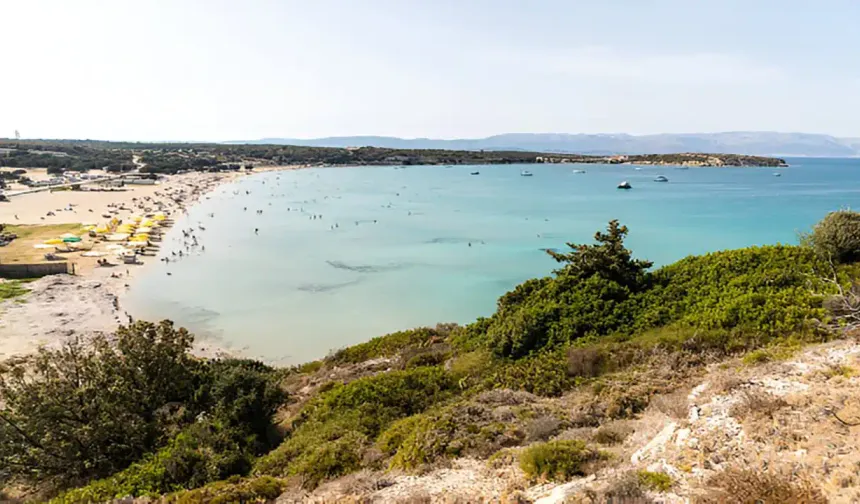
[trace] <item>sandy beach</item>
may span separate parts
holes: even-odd
[[[139,264],[126,265],[113,258],[110,249],[112,244],[101,239],[92,239],[84,235],[85,251],[96,254],[90,257],[83,256],[83,252],[63,253],[63,258],[75,264],[76,275],[50,275],[26,284],[29,293],[0,303],[0,360],[33,352],[40,346],[57,344],[68,338],[100,332],[112,332],[119,324],[127,324],[131,319],[120,304],[119,298],[128,288],[136,273],[149,264],[159,259],[158,242],[151,242],[143,254],[138,254]],[[11,226],[77,224],[99,225],[112,219],[127,222],[134,216],[163,212],[167,226],[184,211],[218,186],[247,175],[243,173],[194,173],[166,176],[158,185],[130,185],[114,191],[48,191],[11,197],[9,202],[0,203],[0,222]],[[195,351],[197,355],[209,357],[227,353],[218,342],[196,341]],[[10,263],[11,245],[0,249],[0,262]],[[15,248],[28,250],[39,242],[23,240]],[[295,167],[267,167],[254,172],[295,169]],[[97,262],[110,257],[111,267],[100,267]]]

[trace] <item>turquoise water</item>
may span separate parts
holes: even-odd
[[[541,249],[565,247],[564,242],[590,242],[594,233],[615,217],[630,228],[628,244],[636,255],[664,265],[688,255],[752,245],[796,242],[797,231],[807,229],[828,211],[860,203],[860,159],[796,159],[789,168],[692,168],[577,165],[331,168],[257,174],[219,188],[178,221],[163,243],[162,256],[181,249],[182,229],[206,227],[195,232],[205,252],[197,251],[175,263],[159,263],[146,267],[123,302],[137,318],[170,318],[198,333],[220,339],[223,344],[272,361],[299,363],[323,356],[332,350],[396,330],[445,321],[466,322],[493,312],[497,297],[525,279],[548,274],[557,264]],[[629,192],[614,188],[623,179],[634,185]],[[658,174],[670,178],[667,184],[652,181]],[[521,169],[531,170],[535,176],[520,177]],[[574,174],[573,169],[586,169],[586,174]]]

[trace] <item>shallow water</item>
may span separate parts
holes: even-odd
[[[193,228],[205,252],[196,251],[177,262],[152,264],[143,271],[122,303],[138,318],[170,318],[196,332],[223,340],[227,345],[271,361],[296,364],[326,355],[329,351],[396,330],[444,321],[467,322],[493,313],[497,297],[525,279],[548,274],[556,265],[543,249],[565,249],[565,242],[586,242],[613,217],[630,227],[628,245],[638,256],[662,265],[692,254],[753,245],[796,242],[797,231],[807,229],[829,211],[860,203],[860,159],[795,159],[790,168],[691,168],[578,165],[330,168],[258,174],[221,187],[181,217],[162,243],[162,256],[181,250],[183,229]],[[626,179],[634,188],[625,192],[614,187]],[[669,178],[668,184],[652,181],[661,174]],[[521,169],[529,169],[535,176],[520,177]]]

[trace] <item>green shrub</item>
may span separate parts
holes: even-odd
[[[414,355],[410,356],[403,366],[406,369],[425,366],[436,366],[445,362],[449,354],[446,352],[434,351],[424,351],[418,352]]]
[[[476,334],[469,337],[470,342],[480,341],[497,355],[519,359],[548,348],[558,348],[579,340],[596,341],[604,337],[628,338],[638,333],[668,326],[685,331],[686,335],[719,334],[730,343],[752,337],[759,341],[741,341],[757,346],[760,342],[815,330],[813,320],[826,321],[827,313],[815,291],[826,293],[830,288],[814,278],[829,269],[811,250],[802,247],[782,246],[753,247],[687,258],[649,273],[644,270],[646,264],[633,261],[618,237],[611,246],[589,244],[588,254],[574,253],[571,264],[556,272],[556,276],[512,291],[493,316],[470,331],[485,330],[486,334],[482,341]],[[574,355],[580,362],[572,363],[571,373],[577,376],[595,375],[602,366],[598,355],[588,364],[578,354]]]
[[[672,479],[668,474],[660,472],[653,472],[642,470],[637,473],[638,482],[643,487],[649,490],[657,492],[666,492],[672,487]]]
[[[810,233],[802,235],[802,242],[812,248],[822,259],[832,261],[837,264],[857,262],[860,258],[860,213],[849,210],[838,210],[830,213],[814,226]]]
[[[394,455],[404,442],[406,438],[414,432],[420,426],[422,421],[426,418],[424,414],[419,414],[398,420],[391,424],[379,437],[377,441],[378,448],[384,453],[390,455]]]
[[[326,479],[357,469],[361,460],[361,451],[396,420],[420,413],[429,407],[450,397],[456,389],[456,383],[448,373],[437,367],[420,367],[402,371],[395,371],[359,379],[345,385],[339,384],[306,405],[302,411],[292,433],[279,447],[257,460],[254,472],[276,476],[301,475],[310,487]]]
[[[419,347],[424,346],[436,341],[441,341],[447,338],[457,326],[452,324],[441,324],[433,328],[426,327],[402,331],[374,338],[367,342],[342,349],[330,356],[327,360],[336,364],[357,363],[379,357],[390,357],[395,355],[406,348],[415,346]]]
[[[269,476],[263,476],[255,478],[237,481],[223,481],[210,484],[201,488],[171,494],[164,499],[165,504],[224,504],[247,503],[264,503],[275,499],[284,491],[285,485],[283,481]]]
[[[585,475],[589,469],[589,464],[606,457],[600,452],[590,448],[583,442],[578,440],[565,440],[563,441],[553,441],[531,445],[523,450],[520,455],[520,467],[531,480],[551,480],[561,482],[567,481],[573,477]]]
[[[291,465],[289,474],[301,476],[305,487],[314,488],[321,482],[347,474],[360,468],[361,464],[363,451],[367,444],[367,437],[355,432],[348,432],[337,439],[314,446],[309,450],[305,451],[295,459]]]
[[[224,426],[243,430],[254,437],[260,451],[264,451],[271,448],[268,438],[272,418],[279,406],[286,401],[287,396],[280,388],[278,383],[280,376],[275,370],[258,361],[243,359],[226,359],[207,362],[205,369],[206,379],[196,394],[206,404],[211,416]]]
[[[517,360],[504,360],[495,366],[495,369],[487,373],[483,383],[485,388],[505,388],[525,391],[544,396],[558,396],[573,386],[575,382],[568,374],[568,366],[565,349],[561,348],[553,350],[548,350]]]
[[[32,358],[6,364],[0,371],[0,410],[5,421],[0,422],[0,466],[11,467],[17,476],[31,481],[78,482],[115,473],[159,446],[176,426],[188,423],[200,409],[194,394],[201,383],[202,363],[189,355],[193,337],[183,329],[175,329],[168,321],[157,325],[139,322],[127,328],[121,327],[113,339],[99,335],[90,340],[76,339],[66,342],[58,349],[43,348]]]
[[[244,449],[241,433],[223,430],[207,423],[196,424],[174,438],[169,445],[152,454],[146,456],[126,469],[110,477],[95,481],[84,487],[69,491],[52,500],[52,504],[86,504],[92,502],[101,502],[126,496],[155,496],[183,489],[190,489],[237,474],[245,474],[250,470],[253,454]]]

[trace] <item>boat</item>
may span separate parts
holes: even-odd
[[[580,169],[575,169],[574,168],[573,173],[578,174],[582,174],[586,173],[586,170]]]
[[[524,177],[530,177],[534,175],[529,171],[525,170],[522,170],[520,175]]]
[[[634,169],[635,171],[639,171],[643,169],[640,167],[635,167]]]
[[[776,177],[780,177],[782,174],[778,172],[774,172],[773,175],[774,176]]]
[[[687,170],[690,168],[687,166],[680,166],[676,169],[681,170]]]
[[[622,181],[617,187],[619,189],[623,189],[628,190],[626,189],[631,189],[632,187],[630,183],[626,181]]]
[[[473,171],[475,172],[471,172],[470,175],[478,175],[481,173],[478,171]]]
[[[662,175],[658,175],[654,180],[656,182],[668,182],[668,178]]]

